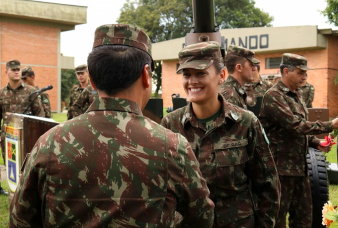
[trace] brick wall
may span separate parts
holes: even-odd
[[[53,85],[53,89],[48,91],[50,98],[52,111],[57,111],[57,66],[58,44],[59,30],[56,28],[46,27],[34,25],[13,23],[9,22],[0,22],[1,38],[1,87],[4,87],[8,83],[8,79],[5,73],[5,63],[11,59],[18,59],[21,63],[21,67],[31,66],[35,73],[37,85],[41,88],[49,85]]]

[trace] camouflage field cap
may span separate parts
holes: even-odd
[[[83,72],[87,69],[87,65],[86,64],[82,64],[80,65],[75,68],[76,73],[79,72]]]
[[[259,64],[261,62],[258,59],[254,58],[254,52],[246,48],[234,45],[230,45],[228,48],[227,53],[227,55],[234,55],[246,58],[247,59],[253,63],[255,64]]]
[[[103,25],[97,28],[95,32],[93,48],[103,45],[123,45],[133,47],[140,49],[144,51],[152,58],[151,53],[151,41],[147,34],[140,28],[132,25],[120,24],[106,24],[108,25]],[[154,64],[152,60],[152,69],[154,69]]]
[[[184,69],[190,68],[204,70],[202,69],[206,69],[212,65],[215,59],[221,59],[222,57],[220,49],[220,45],[217,42],[213,41],[209,41],[207,42],[202,42],[194,44],[189,45],[184,48],[180,51],[178,55],[179,57],[179,67],[177,71],[177,73],[181,72]]]
[[[20,69],[20,61],[16,60],[11,60],[6,63],[6,67],[8,67],[12,69]]]
[[[296,54],[288,53],[284,53],[282,57],[282,60],[281,65],[287,65],[294,66],[302,70],[312,70],[312,68],[308,67],[307,64],[307,59],[304,57]]]
[[[33,72],[32,68],[29,66],[25,67],[22,69],[22,74],[21,79],[23,79],[27,77],[29,72]]]

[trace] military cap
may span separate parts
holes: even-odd
[[[87,65],[86,64],[83,64],[78,66],[75,68],[76,73],[77,72],[83,72],[87,69]]]
[[[206,69],[212,65],[215,59],[221,59],[222,57],[221,53],[220,46],[217,42],[213,41],[209,41],[207,42],[202,42],[194,44],[189,45],[184,48],[180,51],[178,55],[179,57],[179,68],[177,69],[177,73],[181,72],[184,69],[190,68],[204,70],[202,69]]]
[[[304,57],[296,54],[288,53],[284,53],[282,57],[282,60],[281,65],[285,65],[294,66],[302,70],[312,70],[312,68],[308,67],[307,64],[307,59]]]
[[[6,67],[8,67],[12,69],[20,69],[20,61],[16,60],[11,60],[6,63]]]
[[[254,58],[254,52],[246,48],[234,45],[230,45],[228,48],[227,53],[227,55],[234,55],[246,58],[247,59],[253,63],[255,64],[259,64],[261,62],[258,59]]]
[[[151,53],[151,41],[147,34],[140,28],[132,25],[120,24],[109,24],[103,25],[98,27],[95,32],[94,39],[93,49],[96,47],[103,45],[121,45],[128,46],[140,49],[140,50],[144,51],[152,58]],[[152,60],[152,69],[154,69],[154,64]]]
[[[27,77],[28,76],[28,72],[33,72],[32,68],[29,66],[25,67],[22,69],[22,74],[21,79],[23,79]]]

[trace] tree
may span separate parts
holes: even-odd
[[[326,8],[322,11],[322,14],[328,18],[328,22],[335,25],[336,26],[338,26],[338,0],[326,0],[327,4]]]
[[[73,87],[75,85],[79,83],[75,73],[75,70],[62,70],[61,73],[61,101],[66,101],[67,105],[69,103],[69,99],[70,91]]]
[[[118,23],[132,24],[137,26],[143,28],[150,38],[153,43],[183,37],[190,32],[193,25],[192,0],[127,0],[122,9],[118,19]],[[273,18],[268,14],[255,7],[255,0],[215,0],[215,18],[219,29],[230,28],[259,27],[271,26]],[[161,76],[157,68],[162,65],[157,63],[154,72],[154,79],[157,80],[157,86],[156,91],[159,91],[161,84]]]

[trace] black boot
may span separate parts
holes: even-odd
[[[6,191],[0,186],[0,195],[8,195],[8,192]]]

